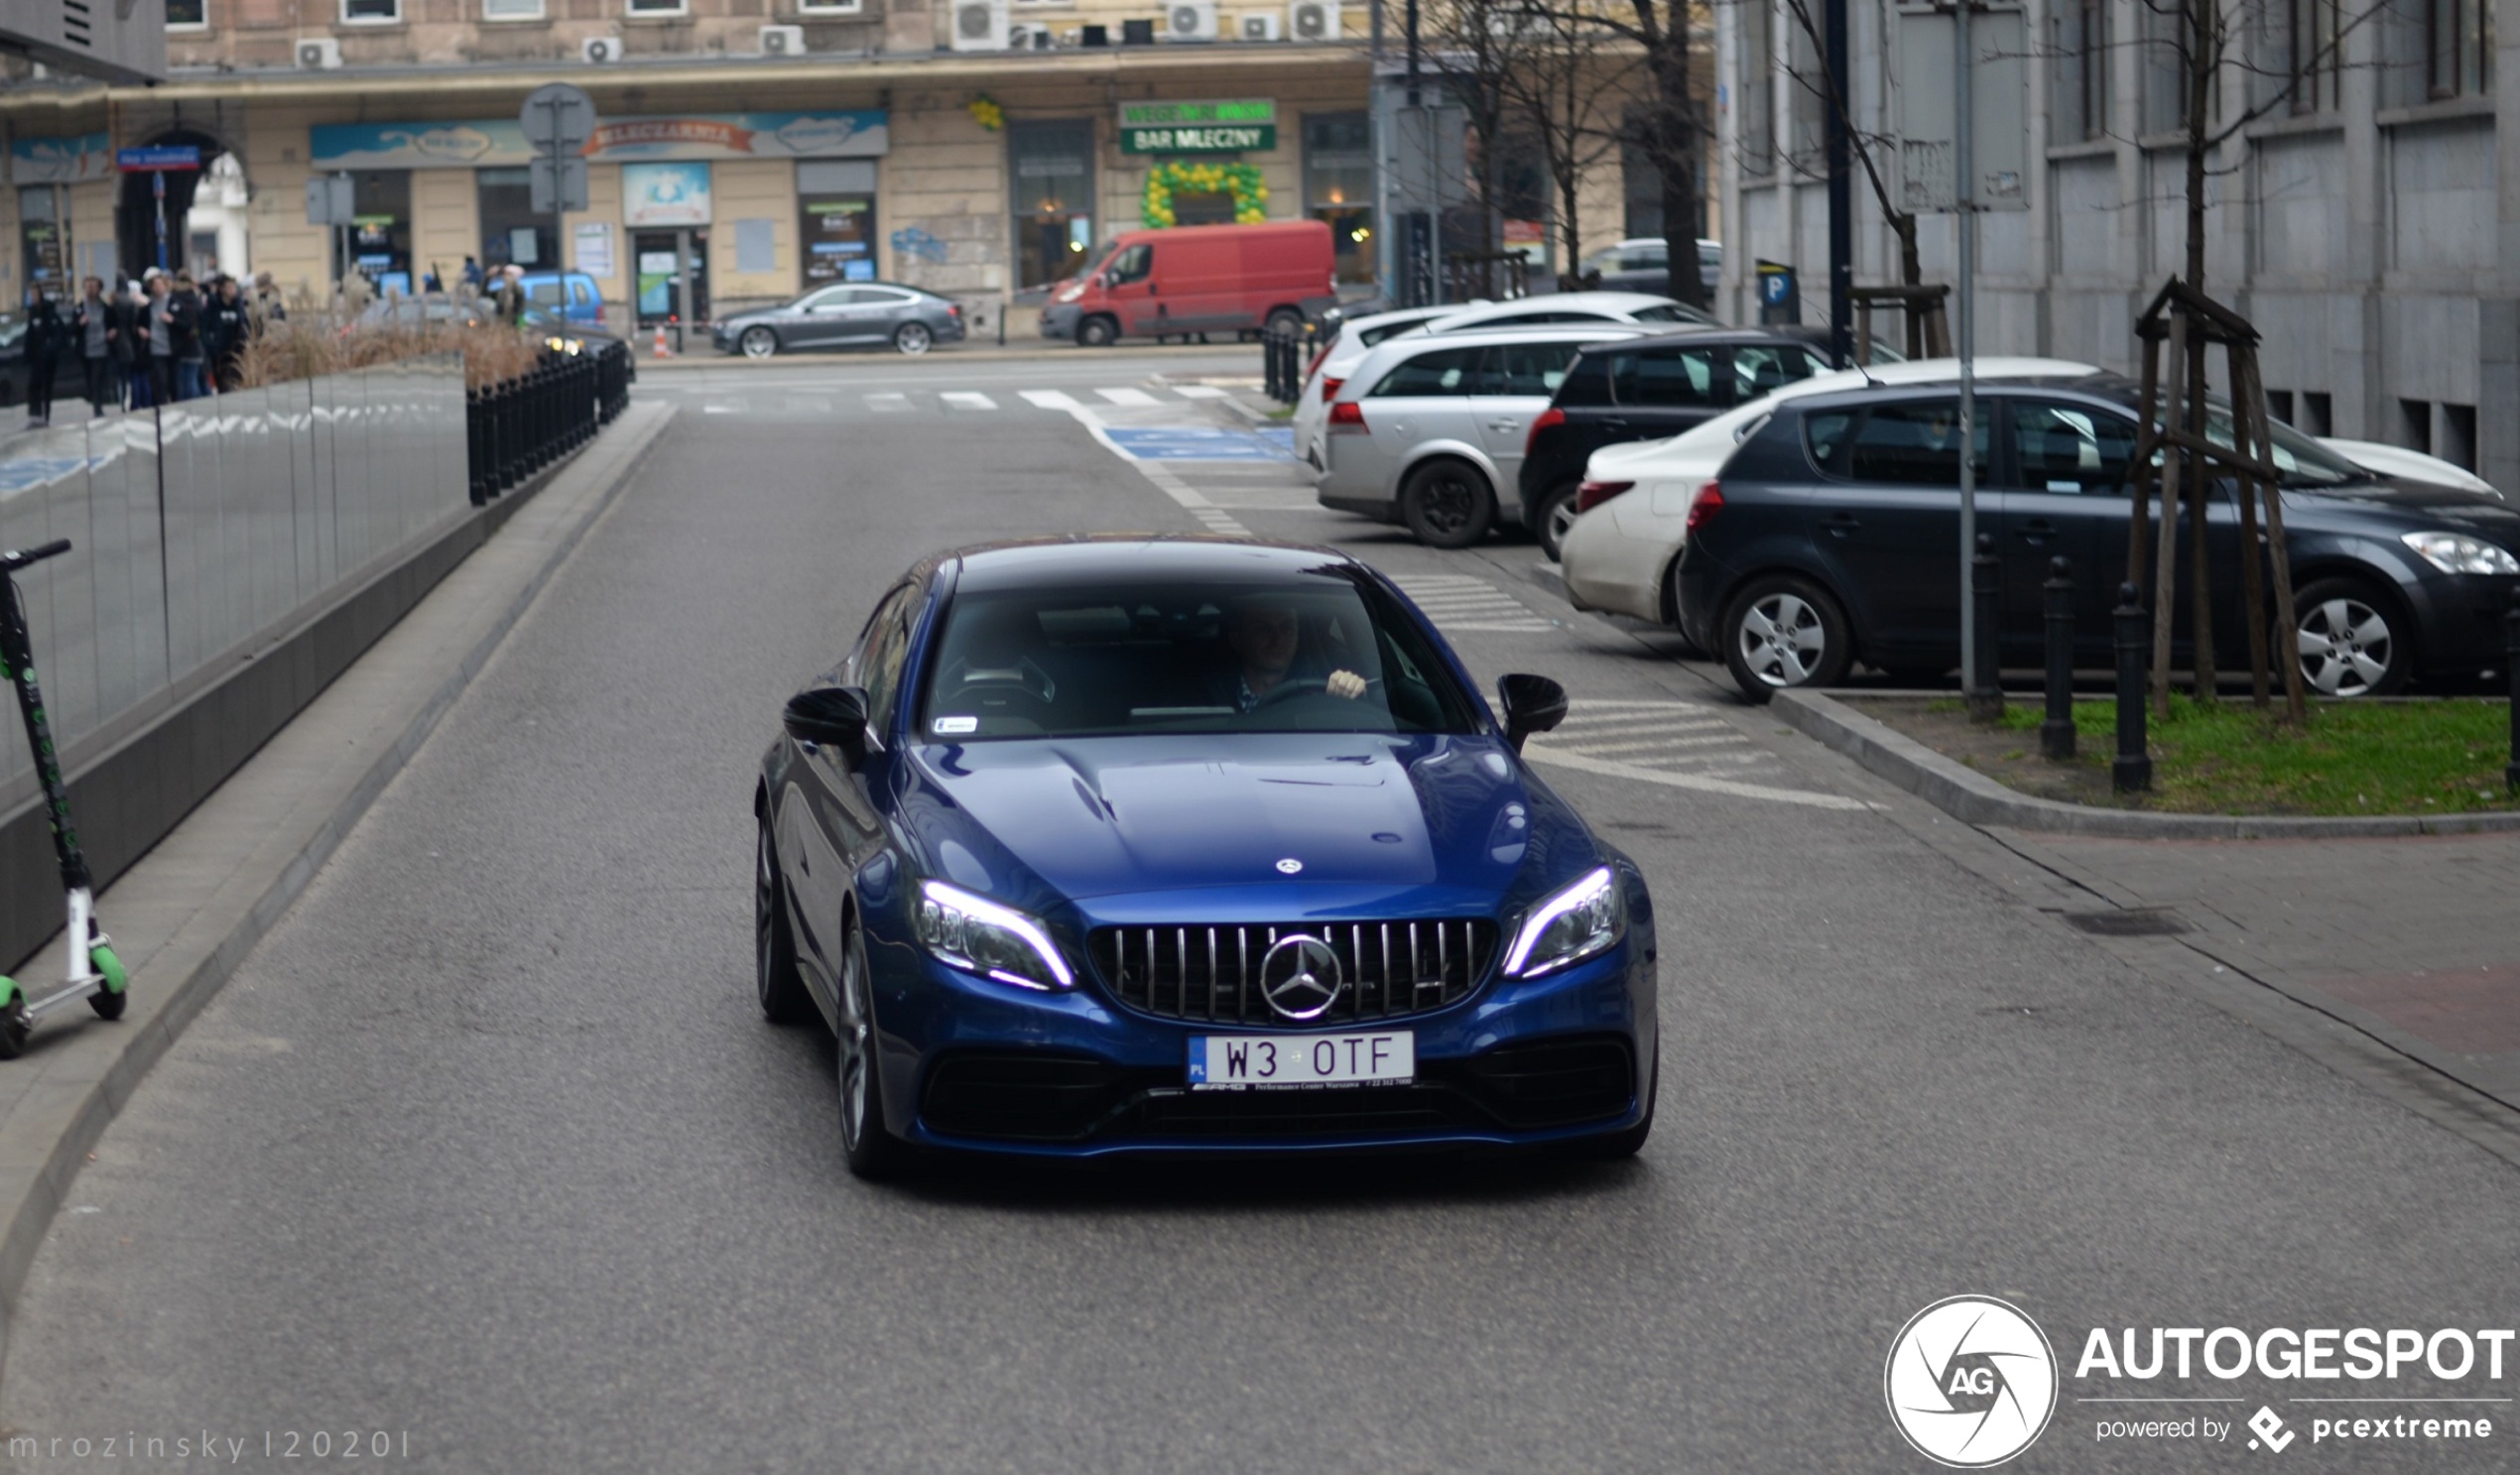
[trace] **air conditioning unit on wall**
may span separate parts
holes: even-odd
[[[1011,29],[1008,0],[952,0],[950,49],[959,52],[1003,51],[1009,49]]]
[[[340,49],[337,40],[325,38],[300,40],[296,45],[296,64],[302,69],[327,69],[340,67],[342,63]]]
[[[766,25],[759,28],[759,52],[766,57],[803,56],[807,50],[804,29],[799,25]]]
[[[1212,42],[1218,39],[1219,33],[1217,13],[1214,0],[1170,0],[1165,15],[1167,40],[1178,42]]]
[[[1051,51],[1058,45],[1054,27],[1043,23],[1027,22],[1012,24],[1009,34],[1012,49],[1019,52],[1030,51]]]
[[[1342,32],[1341,7],[1337,0],[1293,0],[1288,9],[1287,33],[1292,39],[1299,42],[1331,42],[1340,39]]]
[[[1275,42],[1282,39],[1282,18],[1274,12],[1243,13],[1238,18],[1238,36],[1243,42]]]
[[[606,64],[618,61],[622,55],[622,43],[618,37],[593,37],[584,39],[581,43],[581,57],[588,64]]]

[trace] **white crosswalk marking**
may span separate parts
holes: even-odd
[[[868,393],[863,398],[869,410],[879,413],[897,413],[910,411],[911,407],[908,395],[900,393]]]
[[[1199,384],[1189,384],[1172,386],[1175,393],[1183,398],[1193,400],[1220,400],[1228,397],[1228,391],[1214,386]]]
[[[1024,390],[1019,392],[1021,398],[1040,409],[1061,412],[1071,412],[1080,408],[1078,402],[1065,392],[1054,390]]]
[[[1732,727],[1714,708],[1696,702],[1576,699],[1559,730],[1530,739],[1524,755],[1536,761],[1644,784],[1829,809],[1858,810],[1870,807],[1862,800],[1831,794],[1784,788],[1728,776],[1778,761],[1774,755],[1754,745],[1748,737]]]
[[[1479,578],[1463,575],[1398,575],[1394,581],[1446,632],[1468,631],[1514,633],[1544,632],[1555,628],[1555,623],[1536,614],[1507,593]]]
[[[985,393],[969,391],[946,391],[940,397],[948,408],[963,410],[993,411],[998,408],[996,402]]]
[[[1112,405],[1130,407],[1143,407],[1154,406],[1160,403],[1151,395],[1142,390],[1128,387],[1096,388],[1094,393]]]

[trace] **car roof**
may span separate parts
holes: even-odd
[[[1696,324],[1675,329],[1658,324],[1650,335],[1616,340],[1601,345],[1599,352],[1623,353],[1663,347],[1716,345],[1722,346],[1776,344],[1820,348],[1826,357],[1826,343],[1815,340],[1814,330],[1790,326],[1743,326]]]
[[[1632,323],[1605,321],[1504,326],[1440,334],[1417,332],[1392,336],[1366,350],[1349,375],[1350,380],[1363,380],[1370,366],[1396,361],[1424,350],[1450,349],[1518,342],[1578,340],[1587,343],[1643,335],[1655,329]]]
[[[2124,376],[2086,366],[2042,367],[2019,373],[1991,372],[1981,360],[1976,373],[1990,392],[2065,391],[2103,400],[2131,411],[2139,388]],[[1851,407],[1886,398],[1904,399],[1955,390],[1956,377],[1952,373],[1927,377],[1909,376],[1894,382],[1876,370],[1876,382],[1839,386],[1790,396],[1799,411],[1807,413]]]
[[[1524,311],[1591,308],[1607,310],[1631,310],[1658,306],[1682,306],[1675,300],[1661,295],[1615,291],[1592,291],[1522,298],[1492,304],[1484,307],[1464,307],[1456,314],[1437,319],[1438,323],[1460,323],[1460,328],[1430,327],[1437,331],[1457,331],[1496,317],[1510,318]]]
[[[1096,533],[1002,540],[950,550],[922,560],[923,569],[957,563],[956,592],[982,592],[1039,587],[1094,586],[1120,579],[1165,578],[1197,583],[1278,582],[1336,568],[1361,570],[1363,565],[1344,552],[1326,547],[1190,533]]]

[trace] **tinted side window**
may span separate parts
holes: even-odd
[[[879,729],[889,731],[889,702],[899,687],[899,677],[907,652],[907,630],[910,613],[916,608],[917,586],[906,583],[888,592],[869,619],[846,668],[845,680],[869,689],[871,712]]]
[[[1900,485],[1956,487],[1958,480],[1958,418],[1956,399],[1878,407],[1869,412],[1854,434],[1849,451],[1846,474],[1855,480]],[[1981,477],[1986,469],[1989,418],[1982,410],[1976,418],[1972,458]]]
[[[1620,405],[1646,408],[1710,408],[1714,403],[1716,356],[1713,348],[1656,349],[1619,356],[1612,374],[1613,394]]]
[[[1423,351],[1395,368],[1371,391],[1370,398],[1406,397],[1454,396],[1470,393],[1482,350],[1473,346]]]
[[[1603,407],[1612,404],[1609,380],[1609,364],[1614,360],[1610,357],[1588,354],[1579,356],[1571,367],[1553,402],[1561,407],[1575,408]]]
[[[1762,397],[1787,384],[1811,376],[1816,361],[1798,347],[1754,346],[1735,347],[1733,355],[1736,400],[1744,403]]]
[[[1117,254],[1105,274],[1107,283],[1115,286],[1143,279],[1151,273],[1152,259],[1152,245],[1147,243],[1138,243]]]
[[[1509,343],[1491,349],[1482,384],[1474,393],[1545,397],[1555,394],[1581,345],[1571,343]]]
[[[2126,485],[2136,430],[2132,421],[2072,406],[2014,400],[2009,406],[2021,486],[2026,489],[2076,493],[2111,493]]]

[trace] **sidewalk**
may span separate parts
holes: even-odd
[[[2019,854],[2126,908],[2157,912],[2152,923],[2185,946],[2372,1037],[2390,1047],[2509,1107],[2520,1110],[2520,929],[2511,913],[2520,884],[2520,834],[2215,841],[2083,838],[1989,828],[1986,832]]]

